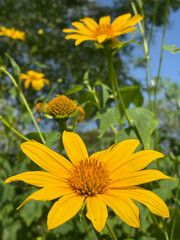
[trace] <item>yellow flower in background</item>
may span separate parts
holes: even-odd
[[[127,13],[118,17],[111,23],[110,24],[111,20],[110,16],[106,16],[101,18],[100,17],[99,24],[91,18],[85,17],[87,18],[81,19],[79,20],[82,22],[73,22],[72,25],[78,29],[64,29],[63,32],[68,33],[74,33],[72,34],[68,35],[64,38],[69,39],[75,39],[75,45],[79,45],[81,42],[89,40],[98,41],[96,42],[101,43],[107,40],[112,39],[120,35],[134,31],[137,28],[132,26],[136,25],[135,24],[142,20],[142,16],[138,15],[136,15],[131,18],[131,14]]]
[[[32,70],[28,70],[30,71],[27,71],[27,74],[21,73],[20,77],[20,81],[21,80],[25,79],[25,81],[24,85],[26,89],[29,87],[29,86],[31,82],[32,87],[37,91],[42,89],[44,87],[44,83],[48,84],[49,86],[50,82],[50,81],[44,78],[43,79],[44,75],[43,73],[39,73]]]
[[[82,116],[78,119],[76,123],[79,122],[83,121],[83,120],[85,116],[85,111],[81,107],[77,107],[77,102],[75,99],[74,101],[70,99],[66,96],[57,94],[57,97],[52,99],[49,103],[44,103],[46,104],[40,103],[39,102],[36,106],[38,115],[39,113],[39,118],[36,120],[38,121],[42,119],[40,110],[48,114],[43,114],[46,116],[44,117],[53,118],[61,118],[61,119],[65,118],[69,118],[74,116],[77,115],[78,111],[80,112]]]
[[[17,209],[21,207],[26,203],[31,200],[47,201],[59,198],[54,204],[49,212],[47,221],[48,229],[54,228],[64,223],[75,216],[85,202],[87,210],[86,216],[92,223],[95,229],[100,232],[104,228],[108,215],[107,206],[111,208],[121,219],[129,225],[136,228],[140,227],[139,210],[133,201],[134,200],[146,205],[152,213],[162,217],[169,217],[169,211],[162,199],[152,192],[136,186],[138,185],[153,181],[160,179],[173,179],[156,170],[143,170],[149,163],[158,158],[162,158],[164,154],[151,150],[144,150],[139,152],[133,153],[139,144],[139,141],[134,139],[126,140],[114,145],[106,150],[95,153],[89,157],[85,144],[77,134],[64,131],[62,136],[65,149],[68,156],[71,162],[59,154],[51,150],[42,144],[35,142],[26,142],[21,144],[22,151],[33,161],[46,171],[31,171],[22,173],[8,178],[5,183],[16,181],[23,181],[27,183],[42,188],[28,197]]]
[[[9,29],[4,27],[1,27],[0,30],[0,36],[7,36],[14,39],[19,39],[25,41],[26,37],[25,32],[22,32],[18,30],[16,30],[13,28]]]

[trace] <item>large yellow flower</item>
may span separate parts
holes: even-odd
[[[94,227],[97,231],[101,231],[104,227],[108,216],[107,205],[125,222],[131,226],[136,228],[140,227],[139,214],[139,209],[132,200],[138,201],[148,207],[152,213],[164,217],[169,217],[169,212],[165,203],[154,193],[136,186],[159,179],[172,179],[157,170],[141,170],[155,159],[163,157],[163,154],[152,150],[144,150],[133,154],[140,141],[134,139],[122,141],[106,150],[95,153],[89,157],[87,150],[83,141],[77,134],[63,131],[63,143],[67,154],[71,162],[62,156],[43,145],[37,142],[26,142],[21,144],[22,151],[45,171],[34,171],[22,173],[8,178],[5,183],[21,180],[29,184],[43,188],[30,195],[17,209],[32,199],[43,201],[59,198],[54,204],[48,214],[48,229],[52,229],[62,224],[72,218],[80,209],[85,201],[87,209],[87,218],[90,219]]]
[[[25,41],[26,37],[25,33],[18,30],[16,30],[13,28],[9,29],[4,27],[1,27],[0,30],[0,36],[7,36],[14,39],[19,39]]]
[[[134,31],[137,27],[131,27],[133,26],[141,20],[142,20],[142,16],[138,15],[136,15],[131,18],[131,14],[127,13],[116,18],[112,23],[111,25],[110,20],[111,22],[110,16],[106,16],[101,18],[100,17],[99,24],[91,18],[85,17],[87,18],[81,19],[80,20],[82,22],[74,22],[71,24],[78,29],[64,29],[63,32],[70,33],[74,33],[69,35],[68,36],[67,34],[66,39],[74,39],[76,40],[75,45],[79,45],[82,41],[92,40],[96,41],[100,43],[104,42],[105,40],[112,39],[120,35]]]
[[[28,88],[31,82],[33,88],[37,91],[43,88],[44,87],[44,83],[48,84],[48,85],[50,84],[49,80],[48,80],[44,78],[43,79],[44,75],[43,73],[39,73],[32,70],[28,70],[30,71],[27,71],[27,74],[21,73],[20,77],[20,81],[21,80],[25,79],[25,83],[24,84],[25,88]]]

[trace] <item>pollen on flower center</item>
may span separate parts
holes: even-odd
[[[93,158],[89,158],[89,159],[79,161],[78,164],[74,165],[73,166],[72,170],[70,171],[70,175],[68,179],[68,182],[75,192],[86,197],[89,196],[93,196],[97,194],[99,194],[106,191],[108,187],[109,181],[110,183],[109,175],[106,163],[102,162],[97,159]]]
[[[66,114],[68,115],[72,113],[76,110],[76,106],[75,106],[74,102],[67,97],[63,95],[58,95],[57,93],[57,97],[53,99],[48,103],[47,108],[48,113],[55,116],[56,115],[66,115]]]

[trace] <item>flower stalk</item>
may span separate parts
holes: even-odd
[[[25,106],[29,114],[30,115],[33,122],[37,130],[43,144],[45,144],[45,140],[38,126],[31,110],[25,97],[20,87],[17,83],[12,75],[7,71],[3,68],[0,69],[5,73],[5,74],[9,76],[13,83],[16,88],[18,89],[20,98],[21,98],[24,103]]]

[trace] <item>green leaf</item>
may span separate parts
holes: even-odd
[[[6,53],[6,56],[9,58],[14,71],[13,74],[13,76],[16,81],[19,86],[20,84],[20,73],[21,73],[19,65],[12,59],[10,55]]]
[[[131,122],[134,122],[144,147],[144,149],[150,149],[151,139],[152,132],[154,131],[156,127],[159,123],[155,117],[154,113],[144,108],[139,107],[135,108],[127,109],[127,113],[129,117]],[[125,117],[122,118],[125,119]]]
[[[173,54],[178,54],[176,53],[180,52],[180,48],[176,47],[176,45],[163,45],[163,49],[168,51],[169,52]]]
[[[41,63],[37,61],[33,61],[32,63],[37,66],[41,68],[47,68],[47,66],[46,65]]]
[[[46,134],[46,146],[50,148],[58,141],[60,137],[60,133],[55,131],[51,132]]]
[[[89,68],[85,73],[83,78],[83,82],[85,85],[89,85]]]
[[[43,208],[46,203],[39,202],[35,201],[31,201],[31,202],[24,205],[20,212],[21,217],[23,218],[25,222],[28,227],[30,226],[32,222],[41,217],[43,212]]]
[[[107,99],[108,101],[109,96],[112,91],[111,90],[107,85],[103,83],[99,80],[97,80],[94,84],[94,86],[100,85],[102,88],[103,101],[102,99],[103,103],[103,107],[107,106],[106,105]]]
[[[144,100],[143,95],[142,95],[140,90],[141,86],[140,85],[137,85],[133,86],[126,86],[119,89],[120,92],[122,96],[124,103],[127,109],[129,107],[130,103],[132,103],[137,107],[142,106]]]
[[[160,188],[153,190],[153,192],[160,196],[165,202],[166,200],[171,198],[172,195],[171,194],[172,190],[176,188],[177,188],[178,184],[178,179],[176,180],[164,180],[159,182],[159,184]]]
[[[80,91],[84,88],[83,87],[82,85],[77,85],[79,84],[71,86],[69,90],[67,91],[66,91],[65,95],[69,95]]]
[[[137,135],[135,133],[136,130],[134,126],[130,127],[129,127],[125,129],[120,129],[117,133],[115,137],[115,143],[118,143],[125,140],[130,139],[137,139]]]
[[[95,117],[95,119],[100,119],[100,126],[99,131],[100,129],[100,136],[98,137],[102,137],[110,126],[113,124],[117,125],[118,124],[119,124],[120,115],[119,113],[115,108],[111,107],[112,108],[104,108],[102,109],[98,112],[97,113]]]

